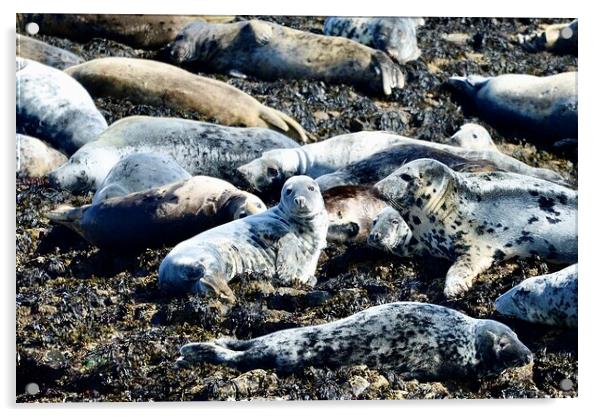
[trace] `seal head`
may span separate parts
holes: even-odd
[[[257,191],[262,193],[281,188],[286,179],[301,173],[299,168],[300,164],[300,159],[297,152],[293,150],[281,149],[277,149],[262,153],[261,157],[254,160],[238,168],[239,173],[243,176],[250,186]]]
[[[324,202],[318,184],[311,178],[307,176],[296,176],[288,179],[283,186],[281,193],[281,199],[279,205],[285,213],[289,215],[291,219],[305,219],[317,216],[325,211]]]
[[[532,363],[533,359],[533,355],[529,349],[520,341],[515,333],[508,327],[498,322],[491,320],[480,320],[476,326],[476,340],[475,345],[479,362],[478,369],[481,374],[498,374],[504,369],[523,366]]]
[[[451,145],[457,146],[468,149],[477,150],[498,150],[488,131],[481,125],[474,123],[466,123],[450,138],[448,143]]]
[[[368,240],[368,244],[373,247],[392,253],[398,253],[404,248],[408,246],[413,236],[411,230],[400,214],[396,210],[391,207],[386,207],[374,218],[372,228]]]

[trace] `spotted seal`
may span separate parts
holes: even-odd
[[[102,248],[117,251],[134,251],[146,248],[175,244],[213,227],[266,210],[266,206],[258,197],[238,189],[226,181],[204,176],[196,176],[188,179],[147,190],[116,197],[80,207],[60,206],[45,215],[52,221],[74,230],[90,243]]]
[[[93,203],[97,203],[106,199],[129,194],[140,191],[144,191],[157,187],[179,181],[188,179],[192,176],[178,164],[171,156],[150,152],[133,153],[123,158],[113,166],[101,184],[94,196]]]
[[[233,20],[235,16],[182,15],[128,14],[56,14],[46,13],[42,14],[25,13],[16,15],[18,24],[22,29],[30,22],[37,23],[42,34],[66,38],[80,42],[86,42],[96,38],[111,39],[131,46],[135,48],[152,49],[163,47],[173,40],[179,31],[187,24],[200,18],[215,22],[227,22]]]
[[[31,60],[17,57],[16,62],[16,122],[17,132],[33,136],[45,141],[54,147],[70,155],[85,144],[96,139],[99,134],[107,128],[106,120],[98,110],[88,92],[75,80],[59,70]]]
[[[48,44],[40,40],[19,34],[16,34],[16,50],[17,56],[28,59],[62,70],[68,67],[82,63],[83,59],[79,56],[66,50]]]
[[[396,88],[403,88],[404,78],[402,71],[386,54],[345,38],[328,36],[302,31],[260,20],[250,20],[224,24],[213,24],[202,21],[190,23],[178,34],[171,46],[171,58],[176,64],[199,70],[223,73],[239,73],[267,80],[286,79],[307,79],[320,80],[330,83],[342,83],[355,85],[368,91],[389,95]]]
[[[290,285],[295,282],[313,285],[316,280],[314,276],[321,250],[326,246],[326,238],[328,226],[328,218],[318,186],[311,178],[304,176],[289,178],[283,187],[279,204],[262,213],[234,221],[202,233],[175,246],[162,262],[159,269],[159,285],[165,291],[185,291],[205,293],[210,282],[229,282],[235,275],[247,272],[261,273],[281,284]]]
[[[75,192],[85,192],[97,189],[115,164],[122,158],[133,153],[152,152],[170,156],[191,175],[206,175],[236,182],[237,178],[236,167],[257,158],[268,149],[299,147],[295,141],[275,131],[261,128],[238,128],[174,118],[159,118],[143,116],[132,116],[120,120],[111,125],[95,142],[87,144],[72,156],[67,163],[51,173],[48,178],[55,186]]]
[[[526,36],[522,35],[517,36],[519,43],[527,50],[531,52],[548,51],[560,54],[578,55],[578,20],[576,19],[568,23],[553,24],[546,27],[544,31],[532,34]]]
[[[577,85],[577,72],[567,72],[553,75],[540,77],[522,74],[506,74],[495,77],[486,77],[475,75],[464,77],[451,77],[448,82],[464,106],[487,122],[502,130],[523,135],[544,144],[552,144],[561,139],[577,139],[578,104]]]
[[[369,186],[346,186],[342,187],[336,187],[322,193],[325,203],[326,210],[328,213],[329,223],[327,241],[331,243],[361,244],[365,244],[369,233],[372,220],[377,213],[386,206],[386,203],[377,197]]]
[[[375,367],[395,370],[403,379],[440,380],[498,374],[508,368],[523,366],[532,362],[533,355],[509,327],[492,320],[475,319],[447,307],[417,302],[396,302],[372,307],[337,321],[318,325],[283,330],[248,340],[223,338],[207,342],[185,344],[180,350],[179,364],[206,363],[220,364],[244,370],[259,368],[273,368],[282,373],[299,371],[309,366],[321,366],[336,367],[360,364]]]
[[[495,307],[498,312],[504,315],[535,323],[571,327],[577,327],[578,321],[578,282],[577,263],[554,273],[528,278],[499,297],[495,302]]]
[[[424,25],[424,19],[411,17],[328,17],[324,23],[323,31],[326,35],[335,36],[342,36],[371,47],[385,52],[398,63],[403,64],[419,58],[421,54],[417,44],[416,33],[418,27]]]
[[[444,293],[449,298],[459,297],[470,288],[475,277],[491,266],[493,262],[516,257],[530,257],[536,255],[550,262],[563,263],[574,263],[577,259],[577,191],[549,182],[513,173],[502,172],[480,173],[458,173],[438,161],[427,159],[420,159],[408,163],[375,185],[376,192],[398,210],[411,229],[415,238],[434,256],[452,260],[453,264],[447,273]]]
[[[166,107],[181,111],[198,113],[203,118],[215,120],[220,124],[238,126],[271,128],[303,141],[308,140],[305,131],[294,119],[279,111],[259,103],[256,99],[236,88],[220,81],[196,75],[167,63],[150,60],[130,58],[109,57],[96,59],[69,68],[64,70],[77,80],[95,97],[111,97],[128,100],[132,103]]]
[[[50,172],[66,162],[67,159],[65,155],[51,147],[39,139],[26,135],[16,134],[16,170],[17,174],[33,178],[40,178],[45,176]]]
[[[410,257],[414,255],[423,255],[427,253],[426,247],[421,244],[413,235],[412,231],[399,212],[390,206],[386,206],[373,217],[372,223],[367,240],[369,246],[391,253],[401,257]]]

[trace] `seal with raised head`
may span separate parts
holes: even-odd
[[[17,132],[33,136],[45,141],[54,147],[70,155],[85,144],[94,140],[107,128],[107,122],[98,110],[88,92],[75,80],[61,71],[43,64],[27,59],[16,57],[16,122]]]
[[[506,132],[524,135],[535,141],[545,144],[552,144],[559,140],[568,139],[577,139],[578,105],[577,82],[577,72],[568,72],[541,77],[523,74],[506,74],[495,77],[486,77],[475,75],[464,77],[451,77],[448,82],[466,108],[497,128]]]
[[[403,64],[419,58],[421,54],[417,44],[416,33],[418,27],[424,25],[424,19],[412,17],[329,17],[325,20],[323,31],[326,35],[345,37],[368,46],[385,52],[398,63]]]
[[[499,297],[495,302],[495,308],[500,314],[534,323],[559,326],[577,327],[578,321],[578,280],[577,263],[554,273],[528,278]]]
[[[386,203],[377,197],[370,186],[345,186],[332,188],[327,191],[322,193],[324,199],[329,221],[327,240],[332,243],[359,244],[365,244],[369,233],[372,220],[378,212],[386,206]]]
[[[240,90],[223,82],[209,78],[196,75],[177,67],[158,61],[130,58],[110,57],[96,59],[69,68],[65,71],[77,80],[95,97],[110,97],[127,100],[133,103],[167,107],[175,110],[198,113],[202,117],[226,125],[271,128],[303,141],[307,139],[304,129],[288,115],[260,103],[254,98]]]
[[[283,374],[298,371],[310,366],[337,367],[362,364],[371,367],[395,370],[403,379],[438,380],[495,375],[509,368],[529,365],[534,356],[509,327],[492,320],[475,319],[449,308],[431,304],[412,302],[397,302],[372,307],[342,319],[324,324],[283,330],[248,340],[238,340],[231,338],[222,338],[211,341],[184,345],[180,350],[179,364],[206,363],[220,364],[244,370],[259,368],[274,368]]]
[[[459,297],[472,286],[474,278],[494,263],[516,257],[526,258],[536,256],[551,262],[569,264],[577,261],[577,191],[549,182],[518,174],[503,172],[479,173],[458,173],[438,161],[420,158],[405,165],[375,185],[376,192],[401,214],[412,231],[415,238],[434,256],[452,260],[453,264],[447,272],[444,293],[449,298]]]
[[[213,22],[227,22],[233,20],[235,16],[185,15],[126,14],[57,14],[45,13],[41,14],[26,13],[17,15],[17,21],[20,27],[24,28],[30,22],[37,23],[42,34],[66,38],[80,42],[86,42],[96,38],[111,39],[131,46],[135,48],[154,49],[162,47],[172,41],[180,30],[187,24],[201,18]]]
[[[29,136],[20,134],[16,134],[16,171],[18,174],[33,178],[40,178],[45,176],[50,172],[66,162],[68,157],[51,147],[39,139]]]
[[[141,152],[129,155],[123,158],[113,166],[101,184],[94,196],[93,203],[97,203],[106,199],[129,194],[140,191],[144,191],[161,186],[191,178],[191,175],[178,164],[171,156],[150,152]]]
[[[387,206],[374,216],[367,241],[369,246],[374,247],[383,251],[394,254],[401,257],[410,257],[414,255],[421,255],[425,253],[426,249],[413,235],[412,231],[399,212],[390,206]]]
[[[554,24],[547,26],[543,32],[538,32],[527,36],[519,35],[518,40],[521,45],[531,52],[548,51],[560,54],[578,55],[578,20],[576,19],[571,22],[567,23]]]
[[[16,52],[17,56],[28,59],[62,70],[71,66],[82,63],[83,59],[79,56],[66,50],[51,45],[40,40],[19,34],[17,34],[16,43]]]
[[[396,88],[402,88],[404,84],[404,77],[400,68],[384,52],[373,49],[346,38],[322,35],[298,30],[261,20],[252,20],[223,24],[213,24],[202,21],[190,23],[178,34],[171,46],[171,59],[177,64],[201,70],[228,74],[234,72],[257,77],[265,80],[288,79],[307,79],[320,80],[330,83],[342,83],[354,85],[367,90],[388,95]]]
[[[61,206],[45,215],[52,221],[63,225],[75,231],[92,244],[102,248],[117,251],[129,251],[175,244],[213,227],[266,210],[265,204],[257,197],[252,194],[242,191],[225,181],[210,177],[196,176],[189,179],[144,191],[116,197],[80,207]]]
[[[159,286],[166,291],[184,291],[202,293],[207,291],[207,282],[220,281],[229,281],[237,275],[247,272],[260,273],[280,284],[290,285],[297,282],[313,286],[317,280],[314,276],[319,256],[326,243],[328,224],[328,217],[319,188],[311,178],[304,176],[289,178],[283,187],[279,204],[262,213],[234,221],[202,233],[175,246],[162,262],[159,269]]]
[[[461,126],[459,130],[452,135],[445,143],[451,145],[474,150],[498,150],[498,149],[486,128],[476,123],[466,123]]]
[[[159,118],[143,116],[132,116],[120,120],[111,125],[96,141],[83,147],[71,157],[67,163],[51,173],[48,177],[54,185],[75,192],[85,192],[98,189],[113,166],[122,158],[133,153],[152,152],[170,156],[184,169],[192,175],[206,175],[223,179],[237,183],[237,167],[258,157],[266,150],[296,147],[300,146],[295,141],[275,131],[261,128],[239,128],[175,118]]]

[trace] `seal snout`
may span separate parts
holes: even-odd
[[[307,199],[303,196],[296,196],[293,201],[298,209],[302,210],[306,210],[307,208]]]

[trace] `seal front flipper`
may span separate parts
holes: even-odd
[[[268,128],[275,128],[284,132],[294,139],[298,139],[304,143],[308,143],[308,137],[303,127],[294,119],[282,112],[266,106],[264,106],[260,111],[259,117],[264,122],[265,122]]]
[[[300,276],[299,266],[302,266],[306,261],[307,256],[303,250],[303,243],[293,233],[288,233],[278,241],[278,250],[276,260],[276,270],[278,282],[283,285],[290,285],[296,282],[300,282],[306,284],[311,285],[315,284],[315,277],[304,277]]]
[[[471,256],[467,255],[458,258],[448,271],[446,277],[444,292],[445,296],[449,299],[454,299],[462,296],[470,287],[471,289],[474,280],[479,274],[491,266],[493,262],[493,258],[481,258],[476,262]]]
[[[224,275],[220,273],[214,273],[214,274],[206,276],[200,279],[200,284],[206,288],[208,288],[212,291],[221,299],[229,303],[236,303],[236,297],[231,289],[228,285],[228,281]]]
[[[395,87],[400,89],[404,87],[405,81],[403,73],[399,67],[382,51],[375,51],[372,62],[371,67],[381,79],[381,86],[382,90],[385,95],[390,95]]]

